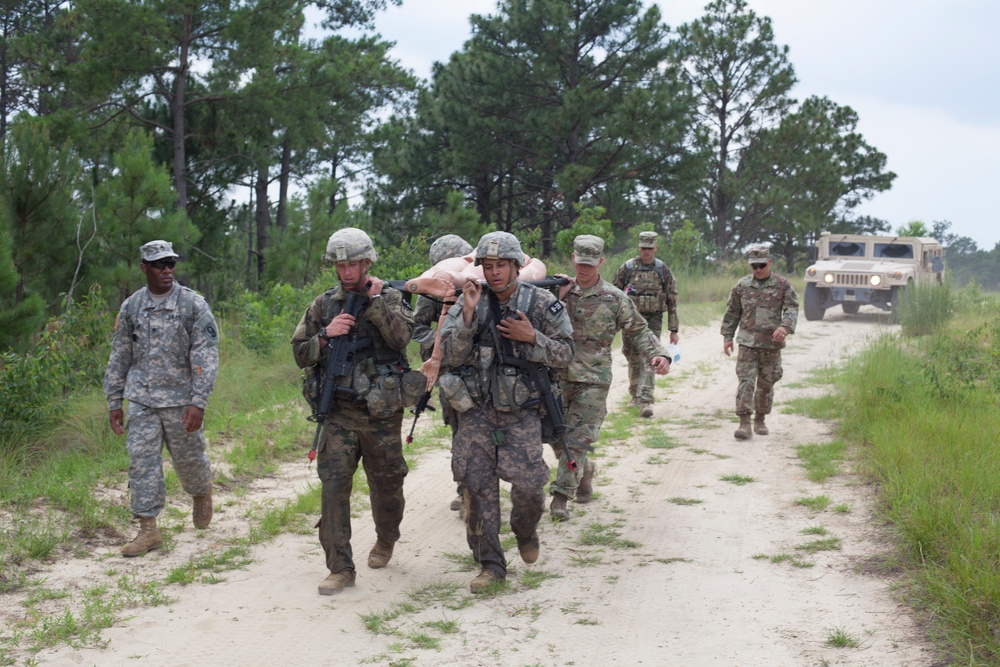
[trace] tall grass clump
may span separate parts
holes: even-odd
[[[862,468],[870,474],[876,486],[881,510],[897,529],[902,560],[912,576],[914,599],[934,620],[942,642],[964,664],[1000,664],[1000,496],[997,477],[1000,466],[1000,413],[996,408],[1000,393],[1000,319],[995,316],[971,329],[950,329],[920,340],[887,336],[876,341],[844,376],[843,390],[846,403],[842,425],[844,435],[861,445]],[[938,315],[945,311],[939,294],[927,297]]]
[[[942,332],[955,311],[955,303],[949,284],[924,284],[909,287],[903,291],[898,310],[898,318],[903,334],[909,336],[929,335]]]

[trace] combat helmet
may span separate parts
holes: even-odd
[[[324,259],[330,263],[356,261],[367,259],[374,263],[377,259],[377,253],[369,236],[362,230],[355,228],[343,228],[333,233],[328,241]]]
[[[430,247],[429,254],[432,265],[435,265],[444,260],[466,255],[472,251],[472,246],[466,241],[459,236],[454,234],[447,234],[434,241]]]
[[[480,265],[484,259],[505,259],[513,261],[520,267],[525,266],[526,260],[519,241],[514,235],[508,232],[498,231],[488,233],[482,236],[476,249],[474,262],[476,266]]]

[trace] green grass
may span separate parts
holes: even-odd
[[[823,511],[829,507],[832,501],[828,496],[824,495],[823,495],[813,497],[803,498],[796,500],[796,504],[818,512]]]
[[[842,441],[835,441],[829,443],[800,445],[796,446],[796,452],[806,470],[806,476],[810,481],[821,483],[841,473],[841,464],[845,456],[846,447]]]
[[[736,474],[732,474],[728,475],[720,476],[720,480],[739,486],[747,485],[756,481],[752,476],[748,476]]]

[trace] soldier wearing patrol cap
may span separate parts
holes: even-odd
[[[473,593],[486,591],[493,582],[505,580],[508,566],[500,541],[500,478],[510,482],[512,509],[510,521],[523,562],[532,563],[538,558],[540,546],[536,528],[544,509],[544,486],[550,474],[543,457],[539,390],[526,376],[525,362],[535,362],[551,368],[566,368],[573,356],[572,332],[565,308],[550,292],[518,281],[519,270],[527,261],[518,240],[507,232],[494,232],[483,235],[475,251],[475,263],[483,268],[487,290],[477,281],[467,281],[456,304],[451,307],[441,331],[442,367],[449,370],[438,379],[443,397],[459,412],[458,430],[452,444],[452,469],[455,480],[462,485],[467,542],[482,570],[469,586]]]
[[[431,357],[437,333],[432,326],[438,322],[442,307],[440,301],[421,295],[417,300],[413,315],[414,323],[412,339],[420,343],[420,354],[422,361],[426,361]],[[447,234],[434,241],[428,250],[432,267],[445,260],[468,255],[472,250],[472,246],[462,238],[454,234]],[[458,427],[457,413],[445,402],[441,402],[442,419],[451,429],[453,439]],[[462,490],[459,484],[457,496],[451,503],[450,508],[454,511],[460,511],[462,503]]]
[[[553,445],[559,459],[557,475],[550,486],[552,497],[550,512],[555,519],[568,519],[567,499],[575,497],[577,504],[591,501],[595,465],[586,455],[598,437],[606,412],[606,401],[612,378],[611,346],[617,332],[622,331],[625,341],[639,352],[644,363],[649,363],[657,375],[669,373],[669,356],[628,297],[618,288],[603,280],[598,272],[603,262],[604,239],[591,235],[580,235],[575,238],[572,258],[576,274],[569,284],[560,288],[560,298],[565,304],[573,330],[574,357],[569,366],[560,370],[566,432],[562,439]],[[576,461],[576,470],[571,470],[567,465],[570,460]]]
[[[127,447],[130,459],[129,480],[131,513],[140,520],[140,529],[135,539],[123,547],[122,556],[133,557],[161,547],[162,537],[156,518],[165,505],[166,491],[161,452],[165,443],[184,491],[193,496],[193,523],[197,529],[207,528],[213,515],[211,469],[202,428],[204,414],[218,370],[218,327],[204,297],[174,281],[174,270],[179,257],[169,241],[155,240],[140,247],[140,269],[146,278],[146,286],[132,294],[122,304],[115,325],[112,348],[104,379],[111,428],[117,436],[126,432],[123,400],[127,398]]]
[[[796,291],[788,280],[772,272],[772,260],[769,247],[764,244],[750,247],[747,254],[752,273],[738,281],[731,292],[721,327],[724,353],[730,357],[734,344],[734,335],[739,347],[736,369],[738,384],[735,413],[739,416],[740,424],[734,434],[735,439],[744,440],[752,438],[753,432],[763,436],[769,432],[764,418],[772,409],[774,384],[782,378],[781,353],[788,335],[793,333],[797,322],[798,302]],[[753,431],[750,425],[751,412],[754,416]]]
[[[401,431],[404,407],[415,404],[427,381],[417,372],[408,370],[406,352],[413,326],[411,314],[402,294],[368,272],[378,255],[368,235],[360,229],[346,228],[333,233],[327,245],[326,260],[334,264],[340,283],[314,300],[295,329],[291,343],[296,364],[304,370],[305,390],[314,397],[319,389],[315,381],[322,373],[330,347],[329,338],[350,335],[355,347],[352,366],[338,386],[334,407],[324,421],[317,449],[317,470],[322,486],[321,515],[318,531],[330,574],[319,585],[320,595],[332,595],[355,585],[356,572],[351,543],[351,519],[350,502],[353,478],[359,462],[363,463],[370,488],[371,510],[378,539],[368,555],[369,568],[384,568],[392,556],[404,510],[403,481],[409,471],[402,451]],[[358,295],[365,302],[357,317],[344,312],[349,292]]]
[[[638,311],[647,321],[649,328],[659,341],[662,329],[663,312],[667,312],[670,343],[677,344],[679,340],[679,323],[677,309],[677,284],[669,268],[655,256],[657,248],[657,233],[649,231],[639,233],[639,256],[627,260],[614,275],[612,283],[632,299]],[[629,405],[640,407],[642,417],[652,417],[655,385],[652,368],[644,359],[642,352],[626,340],[622,347],[629,364],[629,389],[632,400]]]

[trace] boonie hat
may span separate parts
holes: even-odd
[[[655,232],[648,231],[639,233],[639,248],[653,248],[657,247],[657,235]]]
[[[578,235],[574,241],[574,262],[580,264],[595,266],[599,265],[602,256],[604,245],[604,240],[597,236],[593,235]]]
[[[171,243],[163,240],[153,240],[140,247],[141,261],[150,262],[166,258],[177,258],[180,256],[173,251]]]
[[[770,248],[768,245],[758,245],[750,247],[747,252],[748,263],[752,264],[757,263],[765,263],[771,259]]]

